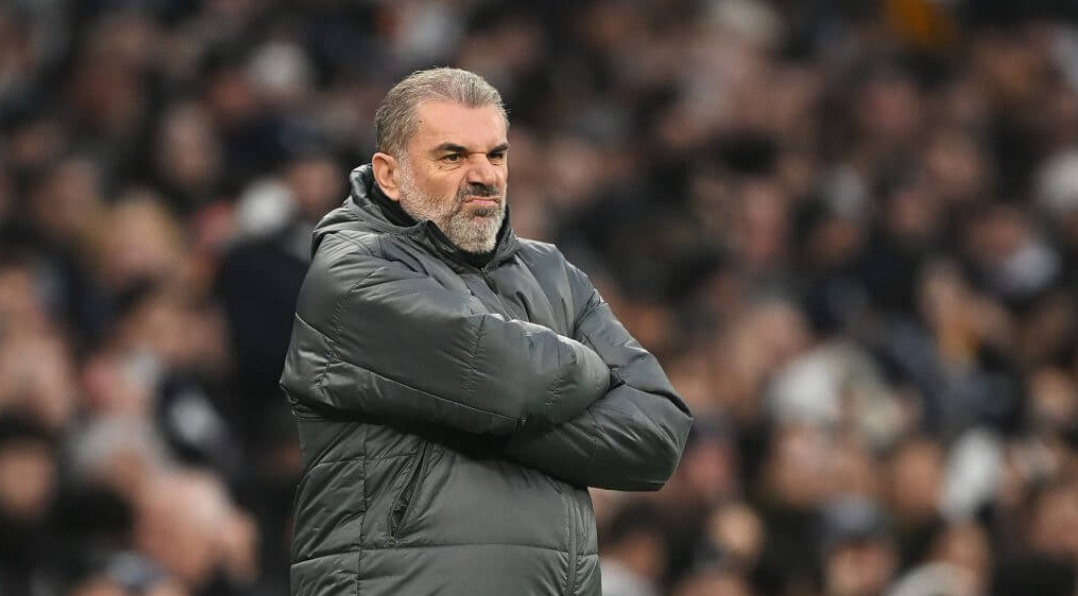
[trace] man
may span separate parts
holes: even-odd
[[[692,420],[655,359],[628,334],[586,278],[551,245],[516,238],[509,226],[506,196],[508,168],[507,118],[498,92],[477,75],[457,69],[435,69],[411,74],[389,92],[375,117],[377,151],[371,162],[351,173],[352,194],[343,205],[326,216],[315,231],[313,261],[302,288],[282,382],[297,419],[305,471],[296,495],[291,584],[293,596],[364,595],[517,596],[596,595],[600,593],[594,513],[586,486],[623,490],[658,490],[676,468]]]

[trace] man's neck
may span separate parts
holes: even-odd
[[[370,196],[373,202],[379,206],[388,220],[395,225],[404,227],[408,227],[418,224],[417,220],[404,210],[400,203],[389,198],[381,189],[377,182],[373,182],[370,186]]]

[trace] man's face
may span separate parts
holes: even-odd
[[[417,219],[433,221],[455,245],[464,250],[477,253],[493,250],[498,232],[505,216],[508,167],[507,124],[498,109],[492,106],[474,108],[450,102],[428,101],[418,107],[419,126],[400,161],[400,202],[405,211]]]

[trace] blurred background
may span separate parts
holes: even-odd
[[[511,113],[513,226],[523,236],[552,241],[588,272],[630,330],[657,355],[698,418],[680,469],[664,490],[650,496],[595,491],[606,596],[1075,596],[1078,553],[1078,4],[1071,0],[549,0],[545,2],[298,0],[0,0],[0,593],[4,596],[274,596],[287,594],[289,515],[300,463],[291,415],[277,385],[314,222],[343,200],[348,171],[370,159],[373,111],[389,86],[414,69],[449,64],[480,72],[502,91]]]

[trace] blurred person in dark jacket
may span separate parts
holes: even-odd
[[[889,585],[897,566],[897,556],[889,535],[883,512],[871,501],[853,497],[837,498],[823,510],[823,592],[825,596],[882,596]]]
[[[249,444],[265,421],[273,418],[277,409],[285,408],[277,382],[280,377],[289,340],[289,327],[302,281],[310,261],[310,239],[316,223],[340,201],[342,173],[331,155],[318,149],[303,148],[282,167],[279,182],[270,184],[281,191],[282,197],[276,200],[266,186],[248,188],[240,208],[240,226],[248,228],[247,234],[228,250],[217,274],[214,289],[222,304],[226,318],[237,377],[237,398],[230,413],[231,422]],[[264,218],[278,221],[262,223],[262,230],[253,220],[256,211],[265,213],[275,207],[282,212]],[[256,454],[261,446],[252,446]]]
[[[821,522],[821,508],[831,496],[834,488],[835,440],[815,427],[794,425],[775,428],[761,480],[762,517],[766,527],[767,538],[761,558],[753,578],[761,592],[775,594],[800,593],[814,584],[818,563],[822,557],[818,533]]]
[[[944,454],[940,446],[930,439],[922,437],[912,437],[896,447],[886,463],[887,477],[887,504],[893,518],[901,559],[904,564],[913,564],[923,556],[940,522],[940,502],[944,477]]]
[[[54,440],[45,427],[29,418],[8,412],[0,418],[0,593],[24,594],[29,592],[46,554],[45,530],[49,511],[56,489],[57,479]]]
[[[654,505],[645,502],[626,505],[616,513],[611,521],[606,534],[601,537],[600,544],[603,596],[654,596],[658,594],[658,587],[665,570],[665,543],[662,519]]]
[[[595,520],[587,486],[620,490],[658,490],[677,467],[692,418],[655,359],[630,336],[586,277],[551,245],[517,238],[509,225],[506,198],[508,166],[507,118],[499,93],[478,75],[453,68],[414,72],[391,90],[375,116],[377,147],[372,163],[352,172],[352,195],[317,226],[313,259],[300,295],[282,383],[297,418],[305,473],[297,493],[291,575],[293,596],[370,595],[599,595],[600,589]]]

